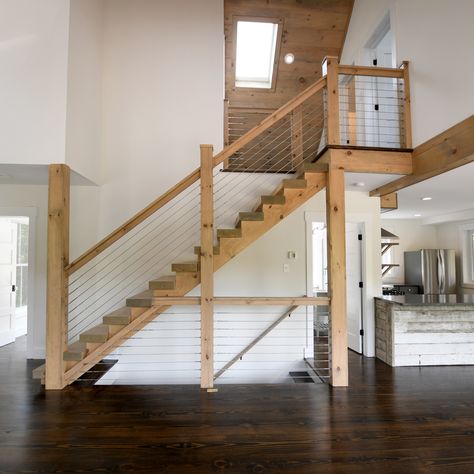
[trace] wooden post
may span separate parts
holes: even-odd
[[[327,141],[328,145],[339,145],[340,143],[339,96],[338,67],[338,58],[329,56],[324,59],[322,64],[323,74],[327,76]]]
[[[224,98],[224,148],[228,146],[230,144],[229,131],[229,100]],[[227,169],[229,165],[229,158],[226,158],[223,163],[224,169]]]
[[[345,236],[345,195],[344,170],[330,164],[327,177],[326,196],[328,267],[330,306],[330,336],[331,370],[330,383],[334,386],[344,387],[348,385],[348,357],[346,291],[346,259]]]
[[[69,256],[69,205],[70,183],[70,170],[68,166],[63,164],[50,164],[49,169],[48,214],[47,261],[47,315],[46,348],[46,366],[45,383],[46,389],[62,389],[65,385],[64,378],[65,368],[63,360],[63,353],[66,349],[67,343],[67,280],[65,268],[68,264]]]
[[[410,84],[409,71],[409,61],[403,61],[402,65],[403,69],[404,77],[403,75],[404,83],[404,112],[405,134],[405,148],[412,148],[412,135],[411,112]]]
[[[213,149],[212,145],[201,145],[201,263],[200,267],[201,277],[201,388],[209,389],[213,389],[214,373],[213,353],[214,345],[213,322],[214,313],[213,289],[213,246],[214,242],[213,231]]]
[[[303,162],[303,154],[304,150],[303,143],[303,115],[302,106],[299,106],[292,111],[291,120],[291,137],[292,159],[292,167],[296,170]]]

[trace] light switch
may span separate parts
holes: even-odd
[[[284,263],[286,264],[283,264],[283,272],[285,273],[289,273],[290,271],[290,265],[288,263]]]

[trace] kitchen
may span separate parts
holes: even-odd
[[[469,179],[474,167],[470,164],[405,189],[399,192],[399,209],[382,215],[381,224],[386,233],[382,240],[382,268],[385,273],[383,277],[383,296],[375,298],[376,357],[392,366],[450,365],[474,364],[474,212],[472,208],[474,193]]]

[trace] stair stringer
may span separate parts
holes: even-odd
[[[316,171],[305,171],[301,177],[306,181],[306,186],[302,188],[295,188],[291,185],[285,186],[284,182],[274,193],[284,195],[285,199],[285,204],[266,204],[262,203],[259,207],[264,214],[264,221],[241,221],[242,236],[238,237],[220,237],[219,254],[214,256],[214,273],[272,228],[315,195],[326,187],[326,172]],[[153,304],[153,297],[174,296],[184,296],[200,284],[200,272],[178,272],[176,278],[176,285],[175,289],[152,290],[144,295],[139,306],[132,306],[133,309],[141,309],[129,324],[122,326],[112,326],[111,334],[105,343],[97,344],[91,344],[87,355],[81,360],[75,363],[69,361],[65,375],[65,385],[70,384],[116,348],[121,343],[146,326],[171,307]],[[138,301],[134,296],[133,301]]]

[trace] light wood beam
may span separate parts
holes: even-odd
[[[412,148],[412,133],[411,110],[411,94],[410,87],[409,66],[409,62],[405,60],[402,64],[402,68],[404,83],[404,118],[405,130],[404,128],[405,136],[405,148]]]
[[[47,390],[62,389],[65,385],[64,375],[65,369],[63,354],[67,346],[67,278],[65,270],[69,257],[69,212],[70,190],[70,170],[68,166],[63,164],[50,164],[49,169],[48,211],[47,262],[47,307],[46,354],[46,370],[45,385]]]
[[[214,244],[213,221],[213,149],[212,145],[201,145],[201,257],[200,261],[201,283],[201,388],[209,389],[213,388],[214,374],[213,365],[214,367],[214,309],[213,298],[214,294],[213,281],[214,266],[213,259],[213,248]]]
[[[397,193],[391,193],[380,197],[380,206],[382,210],[394,210],[398,209],[398,197]]]
[[[474,115],[473,115],[419,146],[414,149],[413,154],[413,174],[398,179],[392,182],[375,189],[370,192],[370,196],[381,196],[395,192],[417,183],[441,174],[474,161]]]
[[[330,382],[333,386],[344,387],[348,385],[347,315],[346,292],[346,259],[345,236],[345,195],[344,170],[335,167],[330,165],[327,178],[326,207],[327,220],[329,296],[331,300],[330,321],[330,341],[331,369]]]
[[[412,162],[412,152],[369,150],[336,148],[331,148],[328,152],[319,159],[317,163],[327,163],[331,162],[334,166],[342,168],[347,172],[373,173],[392,174],[411,174],[413,169]]]
[[[340,143],[339,96],[339,88],[338,75],[339,71],[338,58],[336,57],[329,56],[324,59],[322,66],[323,74],[326,74],[327,82],[327,141],[328,145],[339,145]]]

